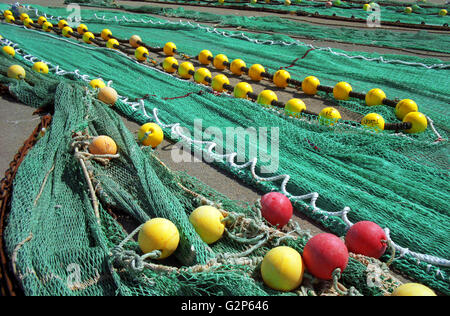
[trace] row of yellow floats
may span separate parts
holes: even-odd
[[[286,115],[299,116],[303,114],[317,115],[306,110],[306,105],[301,99],[295,98],[291,99],[285,104],[278,102],[278,96],[271,90],[264,90],[257,95],[253,95],[253,88],[246,82],[240,82],[234,87],[230,86],[229,78],[222,74],[216,75],[213,79],[210,71],[203,67],[196,70],[193,64],[188,61],[178,64],[177,60],[173,57],[177,51],[176,44],[168,41],[161,50],[167,55],[161,66],[168,73],[178,72],[179,76],[184,79],[194,78],[195,82],[205,85],[210,85],[213,90],[217,92],[233,91],[233,95],[238,98],[250,98],[255,99],[257,103],[267,106],[284,107]],[[204,65],[213,64],[216,70],[224,70],[228,68],[234,75],[241,76],[244,72],[254,81],[260,81],[264,78],[271,79],[277,88],[286,88],[292,82],[307,95],[315,95],[319,90],[332,92],[335,100],[348,100],[351,96],[352,88],[348,82],[339,82],[333,88],[321,86],[319,79],[310,75],[300,82],[292,80],[288,71],[280,69],[273,75],[268,74],[262,65],[255,64],[248,68],[242,59],[235,59],[230,63],[227,56],[223,54],[219,54],[214,57],[209,50],[202,50],[197,57],[198,61]],[[427,127],[427,119],[425,115],[419,112],[417,104],[412,99],[403,99],[395,105],[395,115],[406,124],[387,124],[382,116],[376,113],[369,113],[361,121],[362,125],[376,130],[393,129],[399,130],[403,129],[408,133],[419,133],[425,131]],[[139,36],[134,35],[129,39],[129,43],[135,50],[135,58],[142,62],[146,61],[150,54]],[[319,123],[333,125],[342,118],[340,112],[333,107],[326,107],[319,114]],[[387,99],[385,93],[380,89],[376,88],[370,90],[365,96],[365,102],[368,106],[381,105]],[[120,47],[119,41],[112,37],[112,32],[108,29],[104,29],[100,34],[101,38],[106,41],[106,46],[111,49],[116,49]],[[88,31],[87,25],[81,24],[77,28],[77,32],[81,35],[84,42],[91,44],[95,37],[93,33]],[[65,20],[60,20],[57,25],[64,37],[71,37],[74,33]],[[37,21],[44,31],[50,32],[54,26],[42,15]],[[33,22],[25,12],[19,18],[28,27],[32,27]],[[12,55],[14,48],[4,47],[5,53]],[[14,22],[14,17],[5,11],[4,16]],[[93,81],[92,86],[99,87],[99,82]],[[44,70],[43,63],[36,67]]]

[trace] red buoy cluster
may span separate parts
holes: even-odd
[[[345,238],[345,242],[337,236],[329,233],[322,233],[315,236],[310,239],[305,246],[302,255],[307,271],[317,278],[327,280],[333,279],[333,272],[339,268],[342,273],[347,266],[349,259],[349,252],[360,254],[378,259],[385,253],[387,246],[387,236],[383,229],[374,222],[366,221],[361,221],[351,226],[347,232]],[[293,213],[293,207],[288,197],[281,193],[277,192],[271,192],[264,195],[261,199],[261,214],[270,224],[281,228],[287,224],[292,217]]]

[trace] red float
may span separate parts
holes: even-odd
[[[369,221],[362,221],[353,225],[348,231],[345,238],[345,243],[349,251],[357,254],[361,254],[378,259],[383,255],[386,250],[387,246],[386,242],[382,240],[387,241],[387,237],[384,231],[380,226],[373,222]]]
[[[349,256],[347,248],[342,240],[333,234],[325,233],[321,233],[311,238],[305,246],[302,257],[303,257],[307,270],[313,275],[318,278],[326,280],[331,280],[333,271],[337,268],[340,268],[342,273],[344,271],[347,265]]]
[[[264,195],[261,199],[261,213],[264,218],[271,224],[280,228],[287,224],[291,218],[293,214],[293,207],[288,197],[281,193],[276,192],[272,192]]]

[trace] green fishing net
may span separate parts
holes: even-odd
[[[33,74],[29,65],[20,63],[29,75],[26,81],[11,80],[2,75],[0,81],[9,85],[11,92],[30,106],[55,106],[51,126],[29,153],[21,165],[15,179],[11,210],[5,235],[6,244],[18,280],[26,295],[221,295],[234,296],[294,295],[271,290],[263,284],[258,265],[262,257],[270,248],[270,242],[252,252],[248,252],[249,243],[244,243],[225,237],[210,247],[202,242],[189,222],[188,215],[206,198],[228,212],[251,219],[255,217],[253,205],[231,200],[184,173],[171,172],[159,160],[152,149],[141,148],[115,111],[94,98],[95,92],[65,76]],[[117,257],[117,247],[127,236],[127,232],[111,209],[128,218],[128,223],[133,229],[150,218],[164,217],[175,223],[180,232],[181,240],[173,259],[165,259],[149,269],[130,268],[120,251]],[[119,156],[105,165],[94,161],[86,162],[100,201],[98,219],[95,212],[80,165],[74,153],[73,145],[75,132],[93,136],[108,135],[114,139],[119,148]],[[351,258],[342,282],[366,295],[387,295],[400,284],[383,270],[379,261],[380,271],[376,273],[359,261]],[[295,239],[288,239],[282,243],[301,251],[310,235],[306,234]],[[226,254],[229,258],[223,263],[200,269],[194,266],[209,263],[212,259]],[[124,246],[137,257],[140,251],[136,242],[132,240]],[[366,278],[385,276],[380,286],[367,285]],[[2,74],[12,61],[0,55]],[[244,261],[238,256],[247,251],[251,256]],[[305,292],[310,294],[315,289],[311,285]],[[192,197],[191,189],[199,195]],[[329,291],[327,295],[338,295]]]
[[[118,52],[86,45],[73,40],[0,23],[0,33],[23,48],[29,65],[31,55],[50,62],[54,72],[64,76],[50,76],[49,84],[37,75],[31,87],[23,83],[11,83],[10,88],[24,102],[35,107],[54,100],[55,114],[51,129],[30,153],[17,175],[8,235],[10,253],[32,233],[33,237],[21,247],[17,262],[24,286],[31,293],[71,293],[64,281],[68,274],[66,267],[72,262],[83,264],[96,263],[85,269],[92,272],[86,278],[89,285],[82,294],[118,293],[123,294],[166,294],[206,293],[204,288],[211,288],[211,294],[261,294],[270,293],[251,277],[246,266],[231,267],[233,278],[226,273],[184,274],[180,277],[168,274],[155,281],[158,274],[150,270],[138,279],[111,269],[108,253],[126,236],[100,207],[101,221],[112,224],[97,226],[91,204],[85,183],[69,145],[73,133],[88,129],[89,135],[106,134],[113,135],[122,151],[120,158],[105,167],[93,163],[94,173],[104,192],[103,201],[130,214],[138,223],[155,216],[167,216],[182,228],[183,241],[176,258],[182,265],[203,264],[219,253],[233,249],[238,253],[246,249],[226,245],[227,239],[210,251],[196,236],[186,219],[193,205],[176,186],[167,184],[167,175],[149,157],[149,153],[140,149],[135,140],[125,129],[114,111],[141,124],[156,120],[164,126],[165,136],[179,142],[180,138],[169,125],[178,123],[193,135],[196,130],[195,119],[202,119],[201,135],[207,140],[213,140],[228,153],[237,152],[244,163],[254,159],[248,148],[261,148],[260,144],[239,135],[232,146],[205,132],[208,127],[216,127],[226,135],[227,128],[265,128],[268,139],[277,134],[279,140],[264,152],[259,150],[254,172],[259,175],[268,162],[262,159],[278,149],[279,159],[278,170],[263,176],[290,175],[284,188],[295,197],[318,191],[317,209],[312,207],[308,199],[295,201],[296,208],[342,237],[347,228],[341,217],[320,211],[337,212],[348,206],[351,210],[347,215],[350,221],[371,220],[389,229],[392,240],[407,251],[394,261],[393,267],[448,295],[448,267],[419,260],[412,253],[425,254],[449,261],[448,218],[448,120],[445,109],[450,100],[447,68],[427,66],[445,63],[437,59],[324,50],[317,49],[290,69],[292,77],[301,80],[308,75],[316,75],[326,86],[350,78],[355,91],[367,91],[375,86],[383,89],[389,96],[415,99],[421,111],[432,118],[436,128],[445,140],[436,142],[436,134],[429,128],[424,134],[400,136],[389,132],[375,133],[345,123],[331,127],[318,124],[314,119],[293,119],[249,101],[213,94],[206,88],[140,64]],[[170,22],[137,14],[82,10],[83,23],[97,33],[107,26],[120,39],[138,33],[150,46],[162,46],[169,40],[177,43],[179,50],[192,56],[206,48],[233,58],[242,58],[249,64],[263,61],[269,72],[290,64],[295,57],[302,56],[309,48],[285,36],[259,35],[206,29],[196,25]],[[83,87],[72,83],[59,83],[65,78],[74,79],[86,74],[92,79],[98,77],[113,81],[112,86],[129,101],[148,95],[143,102],[133,107],[122,98],[112,110],[88,97]],[[224,159],[216,159],[214,164],[264,192],[280,189],[282,179],[275,181],[257,181],[248,168],[237,168]],[[376,110],[389,122],[396,122],[392,109],[384,106],[368,108],[356,99],[337,102],[323,92],[320,96],[335,105],[363,115]],[[376,288],[367,288],[363,266],[357,264],[342,277],[364,294],[381,294]],[[207,145],[187,143],[186,147],[208,153]],[[243,277],[250,289],[237,293],[234,284],[242,283]],[[37,287],[44,279],[60,289]],[[2,74],[10,61],[3,58]],[[259,256],[265,251],[262,247],[254,256]],[[247,207],[240,211],[253,214]]]
[[[364,11],[361,4],[342,1],[338,4],[333,1],[334,5],[331,7],[326,7],[325,2],[309,1],[302,1],[298,3],[294,0],[291,5],[287,6],[283,1],[271,1],[271,3],[267,3],[263,0],[259,0],[257,3],[253,4],[248,1],[225,1],[222,5],[216,1],[194,1],[172,0],[164,1],[147,1],[147,2],[175,4],[186,4],[216,6],[222,8],[230,7],[233,8],[262,9],[272,9],[287,13],[301,12],[307,14],[318,14],[328,16],[335,16],[349,18],[353,17],[359,19],[368,19],[370,15],[373,15],[375,11]],[[402,6],[397,6],[381,5],[376,9],[380,21],[399,22],[413,24],[419,24],[423,23],[431,25],[441,25],[448,24],[450,20],[449,16],[439,16],[440,9],[444,8],[448,9],[448,5],[427,5],[410,4]],[[107,5],[121,5],[111,1],[95,0],[88,3],[91,5],[98,5],[102,6]],[[407,6],[412,7],[413,11],[409,14],[404,11]],[[377,3],[375,0],[370,3]],[[82,3],[87,3],[83,0]]]

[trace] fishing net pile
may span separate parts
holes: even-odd
[[[198,6],[211,6],[221,8],[246,9],[250,10],[286,13],[287,14],[310,15],[318,15],[327,17],[340,17],[366,20],[375,18],[374,13],[380,21],[397,22],[412,24],[442,25],[448,26],[450,19],[447,15],[439,15],[440,10],[449,8],[448,4],[430,4],[426,3],[410,4],[399,4],[395,5],[379,1],[370,1],[371,8],[364,10],[362,3],[356,3],[345,1],[329,1],[330,5],[326,5],[326,1],[290,1],[288,6],[284,1],[273,0],[269,1],[261,0],[254,3],[250,1],[238,0],[239,1],[230,0],[221,2],[212,0],[191,1],[187,0],[168,0],[160,1],[156,0],[154,1],[145,1],[151,3],[176,4],[184,4]],[[131,5],[124,5],[111,0],[93,0],[89,1],[75,1],[90,5],[102,6],[131,7]],[[404,10],[408,7],[412,10],[409,13]],[[68,3],[74,1],[65,1]]]
[[[340,236],[344,236],[350,222],[370,220],[388,229],[400,252],[390,266],[443,293],[449,294],[448,165],[448,122],[445,107],[450,101],[447,63],[434,59],[399,56],[383,56],[396,62],[382,62],[376,54],[341,52],[317,49],[290,70],[293,77],[314,73],[326,84],[351,77],[356,91],[366,91],[376,85],[390,95],[413,98],[433,121],[435,127],[415,136],[388,132],[376,133],[349,124],[321,125],[311,119],[292,118],[249,101],[212,93],[210,88],[177,78],[153,67],[141,64],[119,52],[40,32],[1,23],[2,45],[15,44],[18,52],[14,60],[1,56],[1,80],[22,103],[38,108],[52,104],[54,112],[51,126],[26,157],[16,176],[10,214],[5,239],[18,279],[26,294],[35,295],[272,295],[281,294],[265,286],[259,273],[259,265],[264,254],[276,245],[285,244],[301,252],[310,235],[292,223],[289,228],[298,234],[276,231],[258,216],[258,206],[232,201],[185,174],[170,172],[157,158],[153,150],[140,146],[135,136],[126,129],[120,115],[141,124],[154,121],[163,128],[166,137],[175,141],[185,140],[186,147],[212,157],[212,163],[262,192],[281,191],[287,192],[296,208]],[[303,55],[308,48],[284,36],[276,38],[264,35],[212,32],[192,24],[175,23],[137,14],[82,10],[82,22],[98,33],[107,26],[119,38],[125,39],[136,32],[151,46],[163,46],[167,39],[177,43],[182,52],[193,56],[205,47],[234,57],[244,57],[249,64],[263,61],[268,69],[274,70]],[[143,261],[137,244],[115,219],[118,212],[131,220],[135,229],[150,218],[163,217],[171,220],[180,231],[180,246],[169,261]],[[347,294],[382,295],[390,293],[398,283],[380,261],[353,256],[341,279]],[[267,179],[254,177],[267,169],[267,157],[275,147],[257,151],[257,158],[245,148],[259,148],[259,143],[240,134],[231,145],[205,132],[212,125],[226,134],[227,128],[266,127],[269,140],[275,128],[279,139],[279,167]],[[230,214],[229,234],[211,246],[203,243],[187,219],[192,210],[205,203],[216,205]],[[102,163],[76,153],[77,144],[97,135],[109,135],[119,146],[119,156]],[[176,125],[195,135],[195,119],[202,120],[202,138],[215,142],[226,153],[237,153],[246,164],[233,163],[211,150],[210,143],[193,141],[177,132]],[[121,97],[112,108],[97,100],[95,91],[88,86],[89,80],[99,77],[115,88]],[[337,294],[333,288],[310,277],[295,294]],[[373,112],[359,100],[337,101],[322,92],[321,98],[362,115]],[[27,71],[27,80],[13,80],[6,77],[6,71],[12,63],[20,63]],[[98,205],[93,204],[79,160],[84,161],[98,197]],[[31,67],[37,59],[50,63],[50,75],[33,74]],[[67,281],[74,271],[66,267],[81,267],[82,282],[69,287]],[[396,121],[393,110],[381,105],[375,109],[388,121]],[[63,9],[49,8],[46,13],[57,25],[57,15],[64,16]],[[441,138],[436,142],[436,130]]]

